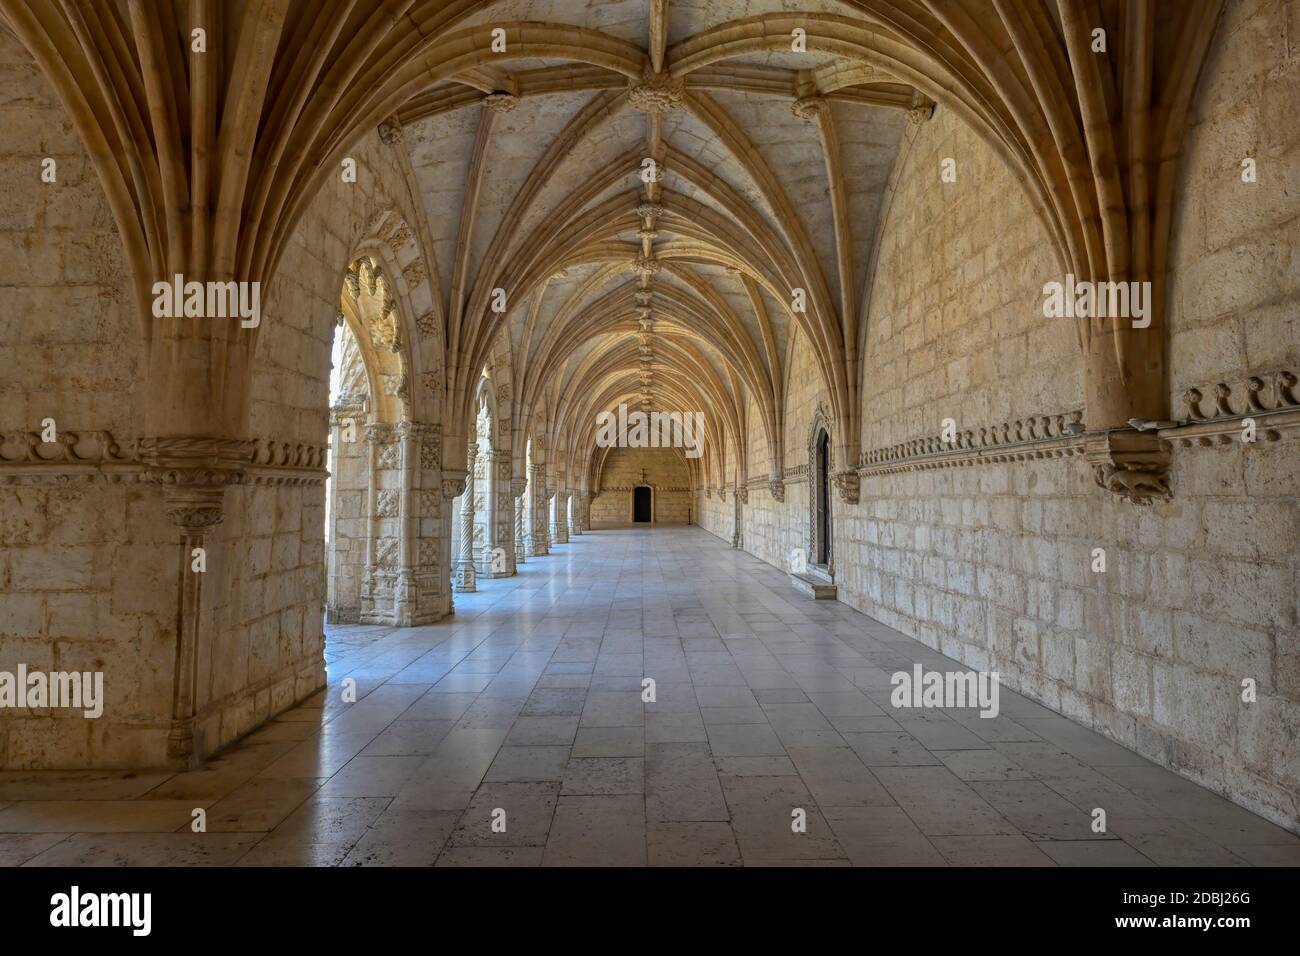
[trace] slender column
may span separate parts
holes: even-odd
[[[568,492],[556,494],[554,501],[554,538],[557,543],[563,544],[568,543],[569,538],[568,529],[568,515],[567,502],[569,497]]]
[[[544,470],[539,464],[532,464],[530,468],[529,484],[531,491],[531,510],[530,519],[531,555],[541,556],[549,553],[547,538],[547,524],[545,482]]]
[[[516,566],[526,562],[526,547],[524,517],[526,479],[514,478],[511,484],[511,492],[514,502],[514,531],[515,545],[514,549]]]
[[[461,499],[461,537],[455,589],[459,592],[476,592],[477,572],[474,557],[475,493],[475,465],[477,453],[477,443],[470,443],[467,448],[467,475]]]
[[[581,494],[574,492],[570,498],[571,506],[570,504],[571,517],[569,531],[570,535],[575,536],[580,536],[583,530],[581,519]]]

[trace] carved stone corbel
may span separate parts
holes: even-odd
[[[1171,497],[1168,484],[1170,455],[1167,443],[1155,435],[1129,430],[1113,430],[1088,435],[1085,439],[1085,457],[1093,469],[1096,482],[1099,486],[1135,504],[1145,505],[1157,500],[1167,500]]]
[[[769,491],[773,499],[778,502],[785,502],[785,486],[782,477],[771,477],[768,482]]]
[[[833,482],[837,489],[841,501],[850,504],[858,504],[860,499],[860,478],[856,471],[851,470],[837,472],[832,478]]]
[[[468,470],[460,469],[444,469],[442,475],[442,492],[444,499],[449,501],[461,496],[464,492],[468,476]]]

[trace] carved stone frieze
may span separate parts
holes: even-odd
[[[857,473],[865,477],[892,474],[906,471],[1032,459],[1075,456],[1082,453],[1082,412],[1077,410],[1063,414],[1032,416],[997,425],[957,431],[952,441],[945,441],[942,436],[929,436],[863,452]]]

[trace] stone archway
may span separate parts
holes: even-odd
[[[808,503],[809,507],[806,540],[806,555],[807,569],[810,574],[823,577],[828,581],[834,581],[834,558],[832,513],[833,501],[832,489],[835,464],[834,459],[833,422],[828,411],[820,405],[814,415],[809,434],[807,468],[809,484]]]

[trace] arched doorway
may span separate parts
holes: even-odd
[[[638,485],[633,488],[633,523],[651,523],[653,519],[653,489],[647,485]]]
[[[815,524],[813,564],[828,571],[832,559],[830,473],[830,438],[826,431],[822,430],[817,438],[815,460]]]

